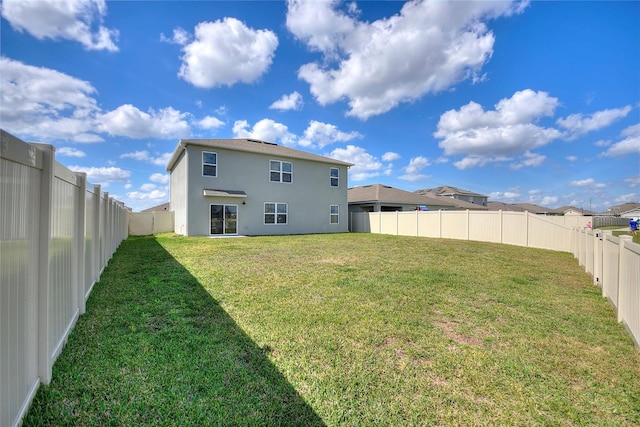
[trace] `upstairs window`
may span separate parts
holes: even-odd
[[[209,152],[203,151],[202,156],[202,172],[203,176],[217,177],[217,153],[213,152]]]
[[[338,187],[339,185],[339,169],[337,168],[331,168],[330,171],[330,186],[333,187]]]
[[[270,163],[270,182],[292,183],[293,173],[293,167],[291,162],[271,160]]]

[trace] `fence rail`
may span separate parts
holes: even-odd
[[[575,216],[553,217],[535,215],[527,212],[479,211],[447,211],[429,212],[414,211],[406,212],[350,213],[350,231],[425,237],[470,240],[508,244],[573,253],[579,263],[594,279],[594,283],[602,288],[602,295],[608,299],[617,310],[617,318],[629,331],[636,346],[640,346],[640,245],[632,242],[630,236],[613,236],[611,231],[594,230],[585,226],[592,221],[591,217]]]
[[[53,365],[79,316],[85,312],[85,303],[95,282],[122,240],[127,238],[128,210],[101,190],[100,185],[88,185],[85,174],[70,171],[56,161],[54,148],[48,145],[30,144],[0,130],[0,381],[0,426],[18,426],[40,384],[49,384]]]

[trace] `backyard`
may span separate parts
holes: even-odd
[[[571,254],[488,243],[366,234],[344,234],[216,239],[163,236],[131,237],[122,243],[87,301],[87,313],[81,316],[54,368],[52,384],[40,388],[23,423],[27,425],[529,425],[638,425],[640,421],[640,354],[622,326],[616,322],[614,310]]]

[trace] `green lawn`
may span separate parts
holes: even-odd
[[[587,425],[637,425],[640,421],[640,354],[621,325],[616,323],[614,311],[570,254],[485,243],[365,234],[345,234],[217,239],[168,236],[128,238],[118,250],[89,299],[86,310],[55,365],[52,384],[39,390],[24,425]]]

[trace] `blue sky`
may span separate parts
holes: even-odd
[[[566,205],[597,211],[625,202],[640,202],[640,2],[517,2],[371,1],[349,2],[303,1],[78,1],[6,0],[2,1],[0,127],[21,138],[55,145],[58,161],[72,169],[87,172],[90,181],[137,211],[169,200],[167,160],[181,138],[257,138],[355,163],[349,174],[349,186],[381,183],[408,190],[450,185],[485,194],[495,201],[533,203],[553,208]]]

